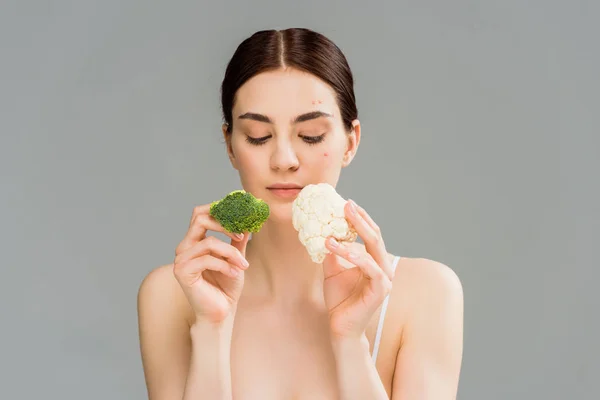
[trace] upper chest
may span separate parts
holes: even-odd
[[[313,310],[301,310],[284,313],[268,309],[247,308],[238,310],[234,326],[231,348],[231,369],[234,398],[239,399],[337,399],[337,394],[335,361],[329,338],[327,315]]]
[[[330,340],[327,313],[308,309],[300,309],[295,312],[283,313],[272,310],[248,307],[239,309],[236,315],[231,346],[231,363],[232,385],[235,399],[338,399],[338,392],[336,370],[336,362]],[[390,385],[394,368],[390,369],[385,354],[389,352],[390,344],[382,340],[377,364],[384,385]],[[372,348],[375,335],[377,317],[366,331]]]

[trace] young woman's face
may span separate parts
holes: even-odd
[[[350,134],[345,130],[334,93],[329,85],[312,75],[292,69],[262,73],[249,80],[238,90],[232,116],[233,125],[231,135],[227,135],[223,129],[232,165],[238,170],[243,188],[267,202],[271,209],[271,218],[280,219],[291,218],[291,203],[299,190],[293,191],[274,190],[273,186],[279,184],[293,184],[302,187],[314,183],[326,182],[335,187],[338,181],[341,169],[349,164],[357,148],[360,137],[359,120],[353,121],[354,128]]]

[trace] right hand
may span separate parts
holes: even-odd
[[[247,268],[245,256],[246,246],[250,235],[247,231],[241,239],[236,238],[234,233],[227,232],[209,213],[211,204],[207,204],[194,208],[188,232],[175,250],[174,274],[194,311],[196,319],[212,323],[221,323],[229,316],[235,308],[243,287],[244,279],[244,272]],[[229,244],[212,236],[205,236],[208,230],[221,232],[232,238]]]

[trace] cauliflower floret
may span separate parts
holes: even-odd
[[[325,241],[328,236],[333,236],[340,242],[354,242],[357,238],[357,233],[352,225],[346,220],[344,209],[346,200],[340,196],[332,186],[326,183],[306,185],[295,199],[292,205],[292,222],[295,229],[299,232],[298,237],[309,253],[313,262],[322,263],[326,255],[331,252],[325,247]]]

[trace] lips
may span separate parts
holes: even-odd
[[[268,189],[284,189],[282,190],[289,189],[302,189],[303,187],[299,185],[291,183],[277,183],[279,184],[275,184],[268,187]]]
[[[280,198],[287,199],[293,199],[299,194],[303,187],[297,184],[289,183],[280,183],[269,186],[267,189],[276,196]]]

